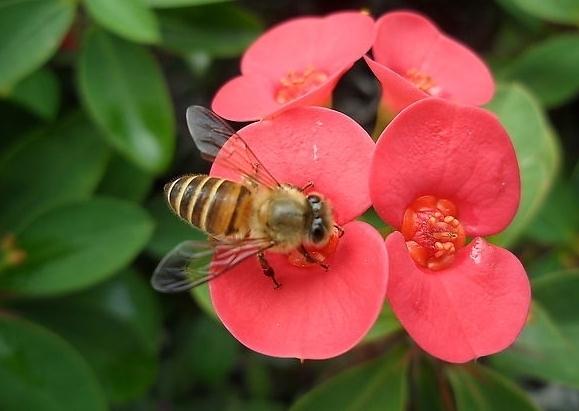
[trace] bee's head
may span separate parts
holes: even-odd
[[[327,203],[321,195],[313,193],[307,196],[307,200],[310,210],[310,217],[308,220],[308,238],[311,244],[321,247],[327,243],[332,233],[333,222],[331,215],[331,211]]]

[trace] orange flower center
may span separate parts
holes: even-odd
[[[275,99],[280,104],[284,104],[304,95],[312,89],[320,85],[326,81],[328,77],[326,73],[311,67],[310,67],[303,71],[291,71],[285,76],[280,79],[280,85],[276,92]]]
[[[423,91],[432,95],[437,94],[437,89],[436,84],[432,78],[427,74],[416,69],[412,68],[406,72],[406,78]]]
[[[441,270],[450,266],[454,260],[456,251],[464,246],[466,238],[463,227],[457,218],[457,208],[452,202],[446,199],[439,199],[431,195],[418,197],[406,210],[401,230],[406,240],[406,244],[412,259],[419,265],[434,271]]]
[[[302,253],[298,249],[294,250],[288,254],[288,259],[289,263],[295,266],[304,268],[323,264],[328,257],[334,254],[338,244],[341,234],[338,229],[334,229],[334,232],[327,243],[322,248],[317,248],[311,245],[304,245],[304,247],[307,252],[315,261],[310,260]]]

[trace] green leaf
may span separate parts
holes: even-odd
[[[99,23],[105,28],[122,37],[130,41],[149,44],[156,43],[160,40],[159,26],[154,12],[150,10],[144,0],[84,0],[89,14]]]
[[[521,28],[535,32],[546,24],[542,21],[538,17],[528,13],[522,9],[517,4],[518,0],[495,0],[496,3],[508,14],[511,19],[514,19],[517,24],[512,24],[512,21],[507,20],[505,26],[511,26],[515,30],[521,29]],[[496,44],[501,42],[495,40]],[[496,46],[501,47],[500,43]]]
[[[71,24],[74,16],[75,5],[74,1],[50,0],[30,0],[8,1],[0,1],[0,63],[0,94],[6,94],[12,86],[29,75],[45,63],[57,49],[61,41]]]
[[[151,54],[144,48],[117,38],[97,29],[88,31],[84,40],[79,66],[79,83],[81,96],[93,119],[105,132],[105,137],[119,152],[144,170],[153,173],[158,173],[168,166],[171,159],[175,143],[173,110],[166,85],[159,68]]]
[[[564,104],[576,96],[579,91],[579,77],[577,73],[579,69],[579,34],[562,34],[548,39],[530,48],[503,70],[500,75],[508,80],[513,80],[522,82],[535,94],[544,105],[551,107]]]
[[[153,230],[152,221],[145,211],[133,204],[113,199],[98,198],[81,203],[61,207],[42,215],[17,235],[16,244],[26,252],[27,257],[22,265],[10,268],[0,276],[0,288],[12,294],[35,296],[58,294],[82,289],[101,281],[110,276],[130,262],[146,244]]]
[[[365,337],[364,336],[363,342],[373,342],[385,338],[393,333],[401,330],[401,326],[395,315],[390,307],[386,304],[385,304],[378,318],[373,326]]]
[[[147,251],[159,260],[180,243],[187,240],[196,240],[203,241],[208,238],[203,232],[189,225],[172,213],[164,197],[159,196],[152,199],[149,203],[147,208],[153,217],[156,223],[156,227],[150,242],[147,246]]]
[[[150,6],[158,8],[186,7],[187,6],[198,6],[215,3],[220,3],[232,0],[147,0],[147,2]]]
[[[38,326],[14,318],[0,317],[0,398],[0,409],[10,411],[71,411],[75,410],[92,411],[103,411],[107,409],[104,397],[94,376],[88,366],[76,351],[67,343],[57,336]]]
[[[540,244],[566,246],[579,252],[579,213],[577,213],[577,204],[579,204],[579,186],[572,181],[559,181],[553,188],[546,202],[546,206],[541,209],[538,215],[525,232]]]
[[[291,411],[328,410],[358,411],[406,410],[406,394],[407,390],[406,375],[409,357],[406,351],[397,347],[384,356],[360,366],[354,367],[322,383],[300,398],[290,409]]]
[[[96,374],[110,401],[116,403],[134,399],[142,395],[150,386],[154,380],[157,367],[157,355],[160,332],[160,321],[157,303],[149,287],[133,273],[126,272],[120,276],[85,292],[56,300],[36,301],[18,306],[19,312],[53,330],[71,343],[86,359]]]
[[[192,385],[200,383],[206,386],[225,386],[228,378],[235,368],[240,346],[233,337],[226,331],[222,325],[203,317],[199,317],[192,321],[188,319],[179,323],[173,335],[174,349],[171,356],[163,364],[162,374],[159,379],[158,391],[161,398],[176,398],[189,391]],[[226,409],[224,405],[218,406],[214,405],[208,409]],[[224,399],[219,395],[220,401]],[[217,399],[214,395],[213,400]]]
[[[218,321],[219,319],[213,307],[210,295],[208,284],[205,284],[198,286],[191,290],[191,294],[193,298],[201,309],[211,318]]]
[[[539,411],[536,405],[526,396],[525,392],[514,383],[501,375],[491,370],[480,365],[471,365],[459,367],[449,367],[447,371],[455,396],[458,411]]]
[[[410,395],[412,399],[414,407],[412,409],[424,411],[443,411],[454,408],[448,407],[448,402],[452,400],[452,394],[448,383],[442,371],[443,363],[420,354],[416,359],[411,369],[411,382],[412,391]]]
[[[64,204],[88,198],[94,191],[104,172],[107,162],[109,151],[92,125],[83,115],[75,114],[43,131],[30,135],[0,159],[0,232],[19,230],[32,220],[42,213]]]
[[[571,251],[557,247],[553,247],[545,252],[541,252],[540,255],[529,258],[525,265],[526,270],[532,280],[555,272],[573,269],[577,265],[576,258],[573,256]]]
[[[139,168],[132,163],[127,161],[124,157],[114,155],[110,161],[105,174],[97,190],[97,194],[115,197],[140,203],[144,200],[150,191],[153,184],[153,176]]]
[[[162,35],[162,45],[168,49],[180,54],[189,55],[196,53],[205,53],[211,56],[220,57],[233,57],[241,54],[263,29],[258,19],[252,14],[233,4],[212,4],[180,10],[165,10],[160,15],[160,19]]]
[[[579,327],[579,319],[577,315],[577,301],[579,301],[579,270],[570,271],[543,275],[534,281],[534,295],[535,299],[529,321],[515,345],[510,349],[502,354],[492,358],[492,365],[505,372],[518,376],[533,376],[541,379],[545,379],[579,388]]]
[[[513,0],[513,3],[526,13],[548,21],[559,23],[579,25],[579,2],[576,0]]]
[[[179,338],[182,350],[178,357],[178,363],[188,370],[189,378],[211,385],[223,382],[234,369],[237,356],[240,346],[236,341],[222,325],[210,320],[205,317],[199,317],[192,327],[188,327],[184,329],[184,333],[180,339]]]
[[[50,70],[46,68],[42,68],[19,82],[9,95],[11,99],[29,110],[45,120],[55,120],[60,105],[60,90],[58,80],[55,74]]]
[[[521,202],[516,217],[507,229],[496,237],[497,242],[505,247],[513,244],[520,236],[544,203],[547,195],[552,185],[560,163],[560,154],[558,144],[553,130],[540,106],[529,92],[521,84],[500,85],[493,100],[489,103],[488,108],[496,113],[510,136],[516,151],[521,177]]]
[[[389,234],[395,230],[383,221],[377,214],[374,208],[370,208],[370,209],[366,211],[363,215],[359,217],[360,220],[365,222],[371,225],[378,230],[383,237],[385,237]]]

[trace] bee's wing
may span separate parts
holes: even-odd
[[[203,158],[215,162],[218,152],[223,151],[217,161],[239,173],[249,179],[266,186],[272,188],[280,185],[273,175],[267,170],[239,134],[234,131],[222,118],[207,108],[200,106],[192,106],[187,109],[186,116],[188,128],[193,139]],[[230,141],[226,148],[222,148],[227,141]]]
[[[271,240],[263,239],[253,239],[249,238],[240,240],[216,240],[212,242],[186,241],[179,244],[163,258],[153,273],[151,284],[155,290],[167,293],[175,293],[187,290],[203,284],[224,273],[246,259],[270,248],[275,245]]]

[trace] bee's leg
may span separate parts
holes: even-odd
[[[329,265],[316,259],[307,251],[303,245],[301,245],[298,249],[299,252],[303,255],[307,262],[312,263],[318,264],[321,267],[326,271],[330,270],[329,269]]]
[[[304,192],[313,188],[314,186],[314,185],[313,181],[309,180],[300,190],[300,191]]]
[[[275,273],[273,269],[269,264],[263,252],[259,252],[258,254],[257,252],[257,257],[263,271],[263,272],[266,276],[271,278],[274,284],[274,289],[281,287],[281,284],[277,281],[275,277]]]
[[[335,227],[338,232],[338,238],[341,238],[344,234],[344,230],[340,225],[336,224],[334,224],[334,229]]]

